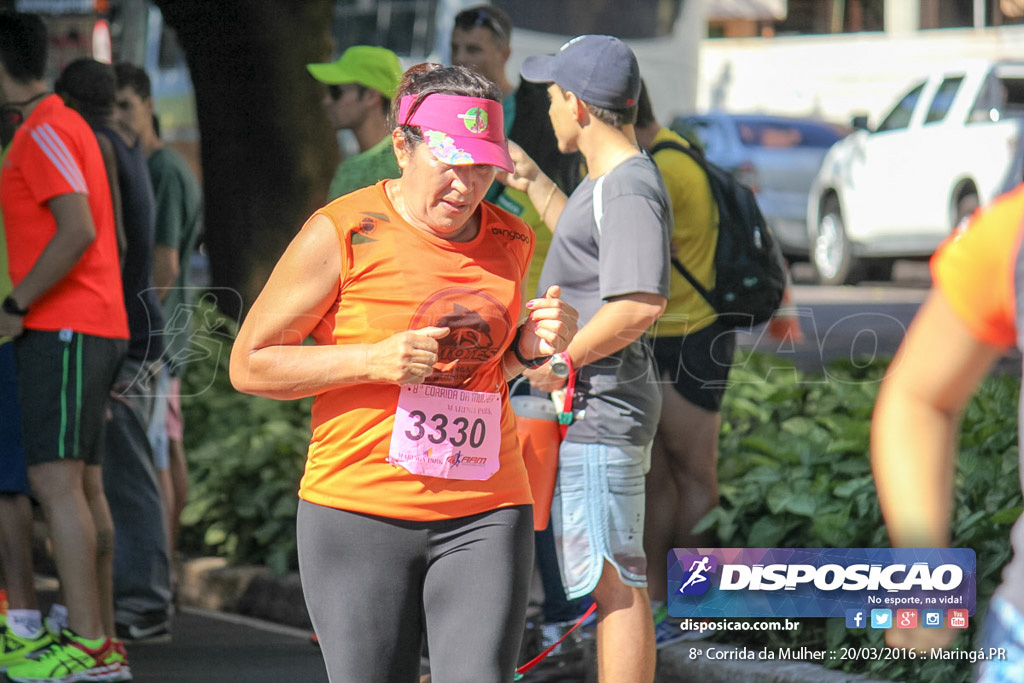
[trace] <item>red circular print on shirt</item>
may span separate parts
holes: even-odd
[[[464,384],[479,366],[495,357],[512,331],[513,323],[506,306],[485,291],[463,288],[447,288],[436,293],[422,303],[412,318],[411,330],[429,326],[448,327],[451,333],[439,340],[438,361],[435,365],[435,373],[427,380],[430,384],[442,386],[458,386]]]

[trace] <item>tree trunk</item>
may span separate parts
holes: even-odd
[[[167,22],[176,32],[187,58],[195,90],[205,204],[205,242],[210,261],[212,286],[237,292],[237,296],[218,296],[218,306],[227,314],[240,319],[262,289],[274,265],[306,218],[325,201],[328,182],[339,160],[337,140],[320,106],[324,88],[308,74],[304,64],[330,59],[333,0],[156,0]]]

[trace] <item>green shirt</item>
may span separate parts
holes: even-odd
[[[165,323],[164,341],[166,358],[173,374],[179,375],[184,364],[191,335],[191,316],[192,292],[188,285],[189,265],[200,233],[202,209],[200,186],[188,164],[180,154],[170,147],[163,147],[148,158],[148,165],[156,201],[156,226],[154,244],[178,250],[179,274],[162,305]]]
[[[401,174],[393,152],[391,136],[385,136],[382,140],[369,149],[342,162],[337,169],[329,187],[328,202],[354,191],[374,184],[383,179],[398,178]]]

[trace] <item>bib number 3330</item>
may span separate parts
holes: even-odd
[[[499,468],[501,406],[499,393],[479,392],[426,385],[404,385],[401,390],[389,452],[389,461],[404,468],[414,474],[460,480],[484,480],[490,478]]]

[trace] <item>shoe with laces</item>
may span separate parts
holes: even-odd
[[[129,681],[133,680],[130,668],[128,664],[128,658],[124,643],[119,638],[110,639],[110,647],[102,658],[102,663],[107,669],[105,678],[94,678],[89,680],[100,680],[112,682]]]
[[[110,653],[113,648],[111,640],[107,637],[98,648],[89,647],[84,641],[66,628],[61,634],[61,641],[53,644],[19,663],[7,669],[6,674],[9,680],[15,683],[73,683],[79,681],[111,681],[124,679],[110,677],[116,675],[105,661],[111,657]]]
[[[23,662],[29,656],[38,651],[49,647],[54,641],[50,634],[44,629],[31,638],[22,638],[16,634],[4,623],[0,628],[0,672]]]

